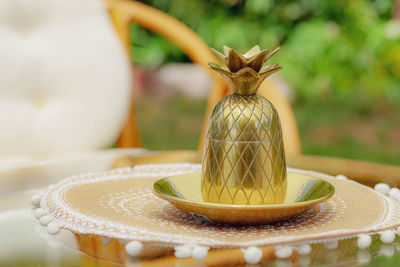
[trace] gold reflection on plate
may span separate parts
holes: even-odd
[[[153,188],[154,193],[159,197],[168,201],[179,209],[183,211],[203,216],[212,221],[221,223],[234,224],[257,224],[270,223],[290,218],[303,212],[315,204],[325,201],[333,195],[335,190],[332,184],[324,180],[312,176],[290,172],[287,175],[287,194],[284,202],[280,204],[258,205],[236,205],[213,203],[204,201],[201,192],[201,174],[199,172],[169,177],[160,179],[154,183]]]

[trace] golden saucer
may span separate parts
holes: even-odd
[[[221,223],[246,225],[270,223],[286,219],[298,215],[314,205],[322,202],[328,199],[333,195],[335,190],[333,185],[326,181],[312,176],[290,172],[287,173],[287,179],[288,185],[286,198],[283,204],[260,205],[234,205],[213,203],[203,201],[200,188],[201,182],[201,173],[193,173],[164,178],[160,179],[153,184],[153,191],[159,197],[168,201],[179,209],[183,211],[203,216],[212,221]]]

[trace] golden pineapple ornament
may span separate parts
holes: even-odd
[[[209,63],[210,68],[217,72],[227,81],[233,94],[222,99],[214,108],[209,118],[202,160],[202,183],[201,188],[203,199],[209,202],[240,205],[257,205],[282,203],[285,199],[287,187],[286,174],[286,166],[281,126],[278,114],[273,105],[265,98],[256,94],[259,86],[265,78],[281,69],[278,64],[264,65],[279,49],[274,50],[270,53],[266,50],[260,51],[259,46],[255,46],[243,55],[228,47],[224,46],[224,54],[212,49],[215,54],[226,66],[217,65],[213,63]]]

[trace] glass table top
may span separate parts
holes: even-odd
[[[101,171],[111,169],[117,156],[125,155],[138,156],[147,154],[146,150],[107,150],[55,159],[45,159],[9,165],[0,165],[0,266],[117,266],[111,263],[98,261],[80,253],[74,234],[66,230],[62,230],[60,234],[55,236],[48,235],[44,228],[38,224],[33,216],[29,200],[32,194],[43,191],[46,186],[56,182],[68,176],[84,172]],[[397,266],[400,259],[400,244],[398,236],[395,243],[389,245],[380,243],[378,236],[374,236],[372,246],[365,250],[359,250],[356,245],[355,238],[340,241],[338,249],[328,250],[321,244],[315,244],[311,254],[307,256],[301,256],[294,262],[287,260],[279,260],[263,262],[261,266],[342,266],[366,264],[370,266]],[[129,266],[157,266],[150,261],[140,262],[132,260]],[[180,260],[176,260],[174,266],[180,266]]]

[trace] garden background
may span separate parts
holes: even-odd
[[[285,68],[279,74],[278,79],[290,99],[298,122],[304,154],[333,156],[396,164],[400,164],[400,51],[400,3],[388,0],[351,1],[335,0],[320,1],[316,0],[293,1],[263,0],[149,0],[144,2],[173,16],[194,30],[208,44],[220,51],[225,44],[243,53],[257,43],[263,48],[272,49],[280,46],[281,50],[271,61],[280,63]],[[146,148],[159,150],[168,149],[196,149],[205,110],[205,98],[176,91],[164,92],[159,88],[151,89],[151,80],[157,71],[176,62],[190,63],[188,57],[177,47],[162,37],[132,24],[131,28],[132,50],[132,60],[136,66],[135,76],[138,87],[143,87],[139,93],[136,105],[143,144]],[[185,64],[176,72],[171,72],[170,78],[179,80],[183,75],[191,77],[190,64]],[[199,79],[193,76],[193,83],[198,83]]]

